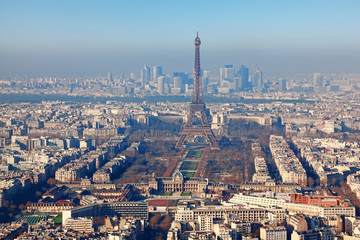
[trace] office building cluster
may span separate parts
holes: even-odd
[[[73,98],[104,97],[145,97],[163,95],[182,95],[186,96],[191,95],[193,87],[193,72],[165,72],[161,66],[152,66],[144,65],[139,72],[125,73],[109,73],[101,75],[70,77],[59,76],[53,77],[45,75],[40,77],[35,77],[26,75],[12,76],[0,76],[0,94],[12,95],[23,94],[30,94],[30,98],[36,99],[36,96],[49,99],[55,96],[61,97],[66,96]],[[201,85],[204,94],[217,96],[218,95],[232,97],[241,93],[259,94],[270,93],[284,94],[289,93],[310,93],[314,94],[325,93],[332,93],[347,90],[353,90],[359,87],[357,74],[327,74],[323,73],[305,74],[280,74],[268,73],[264,74],[260,67],[256,65],[250,70],[247,66],[243,65],[236,66],[231,64],[227,64],[215,71],[201,69]]]

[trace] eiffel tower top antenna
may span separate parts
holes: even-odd
[[[194,42],[195,46],[195,52],[194,71],[194,79],[193,86],[192,103],[203,103],[202,95],[201,78],[201,74],[200,55],[200,47],[201,43],[197,30],[197,35]]]

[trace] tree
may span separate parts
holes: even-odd
[[[167,231],[170,227],[172,220],[170,216],[168,215],[166,215],[163,220],[162,220],[160,224],[160,228],[164,231]]]
[[[260,135],[257,141],[259,142],[262,147],[268,146],[269,144],[269,135]]]
[[[10,202],[7,200],[3,202],[3,207],[7,208],[10,207]]]
[[[47,184],[50,185],[56,185],[57,184],[57,180],[54,179],[54,178],[50,178],[47,180]]]
[[[307,179],[308,186],[311,187],[313,186],[315,182],[313,178],[312,178],[310,175]]]
[[[26,207],[25,206],[24,204],[20,204],[19,207],[20,210],[22,210]]]
[[[154,227],[155,229],[157,225],[161,218],[160,214],[156,214],[150,218],[149,221],[149,226],[154,229]]]
[[[26,208],[30,206],[31,204],[31,202],[29,200],[25,205]]]

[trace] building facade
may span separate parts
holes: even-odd
[[[175,171],[172,177],[157,178],[150,180],[148,185],[149,189],[152,189],[160,193],[171,192],[181,192],[198,193],[202,193],[206,191],[208,183],[205,179],[199,178],[185,178],[179,170],[178,170],[176,171]]]

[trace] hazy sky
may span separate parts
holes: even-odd
[[[360,72],[360,1],[332,0],[283,0],[190,1],[166,1],[138,0],[116,1],[106,0],[100,1],[82,0],[1,0],[0,5],[0,71],[10,72],[14,71],[99,72],[125,72],[138,71],[143,64],[163,66],[165,71],[193,71],[193,42],[198,24],[202,43],[201,47],[202,67],[214,71],[225,64],[244,64],[252,68],[256,62],[264,72]]]

